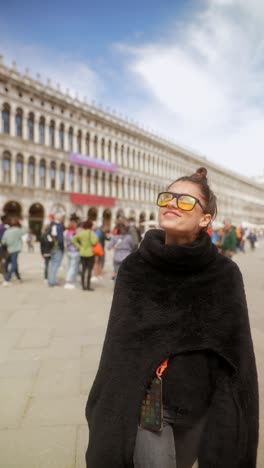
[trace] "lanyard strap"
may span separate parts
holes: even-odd
[[[169,359],[165,359],[167,360],[164,360],[160,366],[156,369],[156,373],[157,377],[162,377],[162,376],[168,365],[168,363]]]

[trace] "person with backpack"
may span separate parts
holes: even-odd
[[[44,229],[44,231],[40,238],[40,246],[41,254],[44,260],[44,281],[47,282],[48,280],[48,270],[51,257],[52,250],[54,246],[54,240],[51,235],[51,232],[50,225],[46,225]]]
[[[76,248],[80,251],[80,256],[82,268],[82,275],[81,279],[82,283],[82,290],[93,291],[95,290],[90,286],[92,272],[94,264],[94,255],[93,248],[98,241],[98,239],[96,235],[92,229],[93,223],[90,219],[84,222],[82,226],[82,230],[76,234],[72,238],[72,242]]]
[[[2,237],[1,241],[2,245],[6,246],[8,254],[9,254],[5,262],[5,269],[6,273],[5,280],[2,286],[11,286],[11,279],[13,272],[19,281],[21,281],[21,277],[18,268],[18,258],[19,254],[22,249],[22,238],[25,233],[27,233],[28,229],[27,227],[22,227],[18,218],[16,217],[10,219],[10,228],[6,229]]]
[[[62,260],[64,252],[64,238],[63,233],[64,229],[63,224],[64,217],[61,213],[57,213],[54,217],[54,221],[51,222],[50,229],[50,234],[54,241],[53,249],[52,249],[48,272],[48,284],[50,288],[56,286],[56,276]]]
[[[66,245],[66,249],[68,260],[68,266],[66,276],[66,281],[63,289],[75,289],[76,285],[76,280],[78,272],[79,267],[80,259],[79,249],[73,244],[72,239],[76,232],[77,226],[77,222],[75,218],[74,218],[69,221],[68,227],[64,234]]]
[[[103,278],[103,270],[105,262],[105,244],[106,240],[110,240],[110,237],[107,236],[109,230],[104,226],[100,226],[99,228],[95,228],[94,231],[98,238],[98,242],[99,242],[103,250],[103,255],[99,256],[95,256],[95,260],[94,269],[93,271],[94,275],[92,278],[92,281],[96,281],[104,279]]]

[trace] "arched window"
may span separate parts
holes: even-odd
[[[95,171],[94,178],[94,190],[95,194],[98,194],[98,171]]]
[[[81,130],[79,130],[77,136],[77,152],[81,154],[82,152],[82,134]]]
[[[33,113],[29,113],[27,122],[28,134],[28,140],[33,141],[34,139],[34,115]]]
[[[45,120],[43,116],[41,116],[39,122],[39,144],[43,145],[45,142]]]
[[[105,188],[106,180],[105,173],[102,173],[102,195],[105,196],[105,190],[106,186]]]
[[[44,159],[43,158],[40,162],[39,169],[39,180],[40,186],[41,188],[45,188],[46,184],[46,164]]]
[[[4,104],[2,112],[2,132],[5,134],[9,134],[10,132],[10,107],[8,104]]]
[[[59,178],[60,190],[65,190],[65,165],[63,164],[60,165]]]
[[[104,137],[101,141],[101,157],[104,161],[105,157],[105,142]]]
[[[118,145],[119,144],[115,143],[114,150],[114,162],[117,163],[118,163]]]
[[[52,120],[51,120],[49,128],[49,142],[50,146],[54,148],[55,146],[55,122]]]
[[[125,197],[125,181],[124,177],[122,177],[121,182],[121,198],[124,199]]]
[[[90,193],[91,189],[91,173],[90,169],[87,169],[86,176],[86,190],[88,194]]]
[[[94,157],[97,158],[98,156],[98,139],[96,135],[95,134],[94,141]]]
[[[113,193],[113,186],[112,188],[113,181],[113,177],[111,173],[109,176],[109,196],[112,197]]]
[[[80,166],[78,169],[77,186],[77,191],[80,193],[82,193],[83,183],[82,185],[83,177],[83,170]]]
[[[112,147],[111,140],[109,140],[108,145],[108,160],[112,162],[115,162],[111,159],[113,159],[112,151]]]
[[[122,144],[121,149],[121,166],[124,167],[124,147]]]
[[[69,188],[72,193],[74,190],[74,167],[72,166],[70,166],[69,171]]]
[[[128,198],[130,201],[131,197],[131,180],[129,177],[127,184]]]
[[[119,198],[119,178],[120,177],[116,176],[115,181],[115,189],[116,197]]]
[[[140,180],[138,186],[139,196],[139,200],[142,200],[142,183]]]
[[[74,128],[70,127],[68,133],[68,147],[69,151],[73,151],[73,129]]]
[[[50,187],[51,189],[55,189],[56,187],[56,164],[53,160],[50,165]]]
[[[64,126],[62,122],[59,129],[59,146],[61,150],[64,150]]]
[[[33,156],[31,156],[28,161],[28,186],[32,187],[33,186],[35,185],[35,160]]]
[[[88,155],[89,157],[90,153],[90,135],[88,132],[86,135],[86,142],[85,140],[86,148],[86,155]]]
[[[16,160],[15,170],[16,172],[16,184],[21,186],[22,184],[23,186],[23,165],[24,167],[23,160],[23,156],[20,154],[18,154]]]
[[[15,125],[16,137],[22,137],[22,122],[23,114],[22,109],[19,108],[18,110],[17,108],[15,120]]]

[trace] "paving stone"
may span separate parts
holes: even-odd
[[[50,427],[26,428],[15,430],[0,431],[0,456],[2,468],[75,468],[76,427],[59,427]]]
[[[23,334],[20,338],[17,343],[16,348],[43,348],[47,347],[50,343],[52,339],[53,335],[53,330],[40,330],[34,329],[36,330],[25,330]]]
[[[0,379],[0,428],[16,428],[21,421],[26,411],[31,395],[34,379],[32,376],[27,378],[9,378],[11,379],[3,378]]]
[[[22,333],[20,329],[11,330],[4,328],[5,329],[2,328],[0,332],[0,361],[2,361],[6,359],[9,354],[10,350],[12,350],[18,341],[18,340]]]
[[[41,367],[34,385],[33,394],[35,396],[39,396],[43,395],[48,396],[72,396],[80,394],[80,387],[79,383],[80,377],[80,363],[79,359],[73,360],[63,359],[55,360],[47,359],[42,361]]]
[[[0,363],[0,378],[5,377],[5,378],[12,377],[16,378],[21,377],[31,377],[36,376],[40,368],[40,360],[18,361],[11,361],[7,360],[5,361]]]
[[[67,397],[63,396],[57,397],[36,397],[32,398],[28,407],[23,422],[24,427],[32,426],[37,426],[70,425],[85,425],[85,409],[87,398],[81,395],[82,396],[73,396]]]

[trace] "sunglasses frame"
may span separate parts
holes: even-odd
[[[162,191],[164,192],[160,192],[157,197],[157,204],[160,208],[163,207],[158,204],[159,197],[164,193],[167,193],[172,195],[172,201],[175,197],[176,201],[177,208],[182,210],[183,211],[192,211],[196,205],[197,204],[200,206],[204,213],[205,213],[205,210],[199,199],[189,194],[183,193],[177,193],[169,191]],[[191,209],[192,210],[185,210],[179,207],[178,204],[178,199],[182,196],[187,196],[193,198],[195,201],[195,203]],[[167,206],[166,204],[164,207]]]

